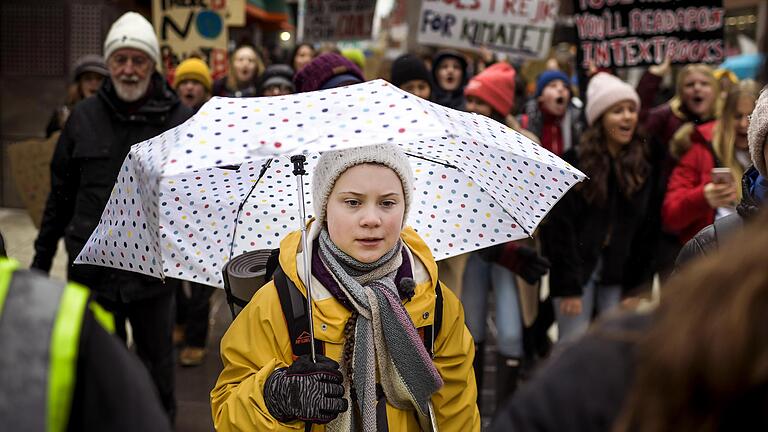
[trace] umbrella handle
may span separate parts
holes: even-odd
[[[291,157],[291,161],[294,165],[293,173],[297,179],[297,184],[299,205],[301,237],[303,254],[304,274],[304,279],[306,290],[308,321],[310,337],[311,357],[313,363],[316,363],[315,340],[313,321],[312,288],[311,290],[311,272],[310,263],[311,251],[309,250],[306,223],[306,214],[304,198],[303,177],[306,173],[304,166],[306,159],[305,155],[295,155]]]
[[[437,423],[433,404],[431,400],[429,400],[428,403],[428,409],[431,426],[431,428],[430,432],[438,432],[437,425]]]

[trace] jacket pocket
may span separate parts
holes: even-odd
[[[80,172],[80,186],[81,192],[93,192],[94,189],[109,188],[110,192],[118,175],[122,160],[116,160],[117,155],[113,155],[111,143],[107,140],[99,140],[94,137],[81,138],[76,144],[72,156]]]

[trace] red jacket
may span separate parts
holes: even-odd
[[[711,142],[715,120],[698,126],[691,136],[691,147],[680,159],[672,171],[668,184],[662,207],[662,222],[665,229],[669,232],[677,234],[680,245],[684,244],[702,229],[714,222],[715,210],[709,206],[704,195],[704,186],[711,181],[711,170],[716,166],[714,154],[711,149]]]

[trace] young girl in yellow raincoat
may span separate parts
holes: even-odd
[[[442,287],[442,323],[433,343],[434,356],[427,352],[418,330],[434,324],[436,298],[437,266],[427,245],[406,223],[413,192],[413,175],[407,157],[393,145],[377,145],[323,153],[313,176],[313,199],[316,217],[308,229],[312,261],[313,323],[315,337],[324,343],[324,355],[318,354],[314,364],[307,354],[294,359],[287,324],[273,281],[261,288],[235,320],[220,343],[224,368],[211,394],[212,415],[218,431],[252,431],[303,430],[311,423],[314,431],[409,431],[430,430],[434,426],[440,431],[480,431],[480,416],[475,402],[477,392],[472,365],[474,350],[472,338],[465,325],[462,305],[449,289]],[[298,230],[281,240],[279,262],[284,273],[305,296],[301,234]],[[430,408],[437,424],[431,425]]]

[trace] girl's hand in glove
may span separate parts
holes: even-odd
[[[301,356],[287,368],[276,369],[266,381],[264,389],[264,397],[269,412],[278,420],[282,422],[297,420],[320,424],[326,424],[348,409],[348,402],[344,397],[343,377],[337,362],[317,353],[316,358],[317,362],[313,363],[309,355]]]

